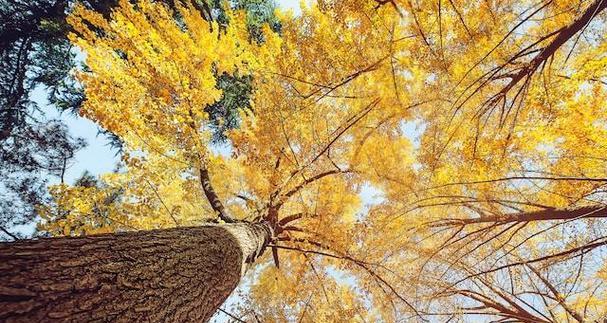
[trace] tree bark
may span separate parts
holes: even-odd
[[[84,237],[66,237],[4,243],[0,244],[0,322],[92,321],[147,322],[164,322],[207,321],[236,287],[245,271],[262,253],[272,234],[270,226],[264,224],[236,223],[229,224],[88,236]]]

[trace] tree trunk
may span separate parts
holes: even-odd
[[[0,321],[12,322],[85,321],[161,322],[207,321],[234,289],[250,264],[260,256],[271,236],[271,229],[265,224],[236,223],[230,224],[111,234],[82,237],[65,237],[5,243],[0,244]]]

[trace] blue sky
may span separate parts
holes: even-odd
[[[296,13],[296,14],[300,12],[300,1],[298,0],[277,0],[276,3],[279,7],[286,10],[291,9]]]
[[[65,176],[66,183],[71,183],[80,176],[86,170],[96,175],[112,171],[119,159],[115,150],[111,150],[108,144],[108,140],[102,135],[98,134],[100,129],[97,124],[85,118],[67,112],[61,113],[53,107],[48,105],[45,91],[41,89],[36,89],[31,97],[42,109],[47,119],[61,119],[67,124],[70,134],[75,137],[80,137],[86,139],[87,145],[85,148],[78,151],[73,161],[69,164]],[[55,182],[59,179],[51,179],[51,182]]]

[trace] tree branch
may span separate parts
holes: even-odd
[[[541,221],[556,220],[569,220],[583,218],[607,218],[607,206],[586,206],[588,207],[583,207],[567,209],[548,209],[529,212],[515,213],[500,215],[486,215],[478,218],[458,219],[452,219],[440,220],[429,226],[438,227],[475,224],[492,222],[501,223]]]
[[[1,231],[16,241],[20,240],[20,238],[6,229],[2,226],[0,226],[0,231]]]
[[[519,71],[504,88],[506,92],[522,79],[525,75],[529,75],[535,72],[540,65],[546,61],[567,41],[581,30],[587,26],[594,17],[607,7],[607,1],[603,0],[597,0],[591,5],[590,5],[582,15],[572,23],[561,30],[551,42],[545,47],[541,51],[538,55],[531,60],[527,66]]]
[[[282,205],[286,200],[296,193],[302,189],[307,185],[323,178],[330,175],[348,173],[352,171],[348,170],[344,170],[334,169],[336,170],[325,171],[327,172],[320,173],[310,178],[306,179],[301,183],[283,195],[277,205],[278,206]]]
[[[304,242],[313,245],[331,252],[331,253],[313,250],[309,250],[281,245],[272,244],[271,246],[276,248],[301,252],[304,254],[315,254],[341,260],[346,260],[351,262],[365,271],[375,279],[376,279],[380,286],[383,284],[398,298],[406,304],[417,316],[421,318],[420,312],[389,283],[382,277],[370,268],[369,267],[370,263],[356,259],[346,254],[343,254],[326,246],[325,245],[308,240],[295,239],[294,242]]]
[[[464,185],[482,184],[498,182],[520,180],[538,180],[561,181],[570,181],[593,182],[607,182],[607,178],[601,178],[579,177],[565,177],[567,176],[559,177],[535,176],[512,176],[508,177],[484,180],[456,182],[448,183],[427,188],[423,189],[418,192],[420,192],[442,188],[451,186]]]
[[[527,266],[538,278],[550,291],[553,295],[555,300],[574,318],[579,322],[584,322],[584,317],[569,306],[566,302],[564,298],[555,287],[553,284],[548,281],[548,279],[544,278],[538,270],[531,265],[527,264]]]
[[[210,204],[212,208],[217,214],[220,219],[227,223],[234,223],[236,222],[233,218],[228,215],[226,210],[211,184],[211,183],[208,171],[206,168],[200,168],[200,182],[206,197]]]
[[[504,265],[477,273],[469,275],[452,285],[453,286],[457,285],[457,284],[474,277],[481,276],[490,273],[517,266],[526,265],[533,263],[540,262],[557,258],[562,258],[566,256],[570,259],[579,256],[578,251],[582,254],[603,246],[607,244],[607,237],[603,237],[594,240],[588,243],[578,247],[573,248],[557,253],[529,260],[520,261]]]

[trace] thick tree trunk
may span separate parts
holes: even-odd
[[[271,235],[271,229],[265,224],[236,223],[230,224],[123,233],[80,237],[53,238],[0,244],[0,322],[95,321],[150,322],[164,322],[207,321],[236,287],[247,268],[263,251]]]

